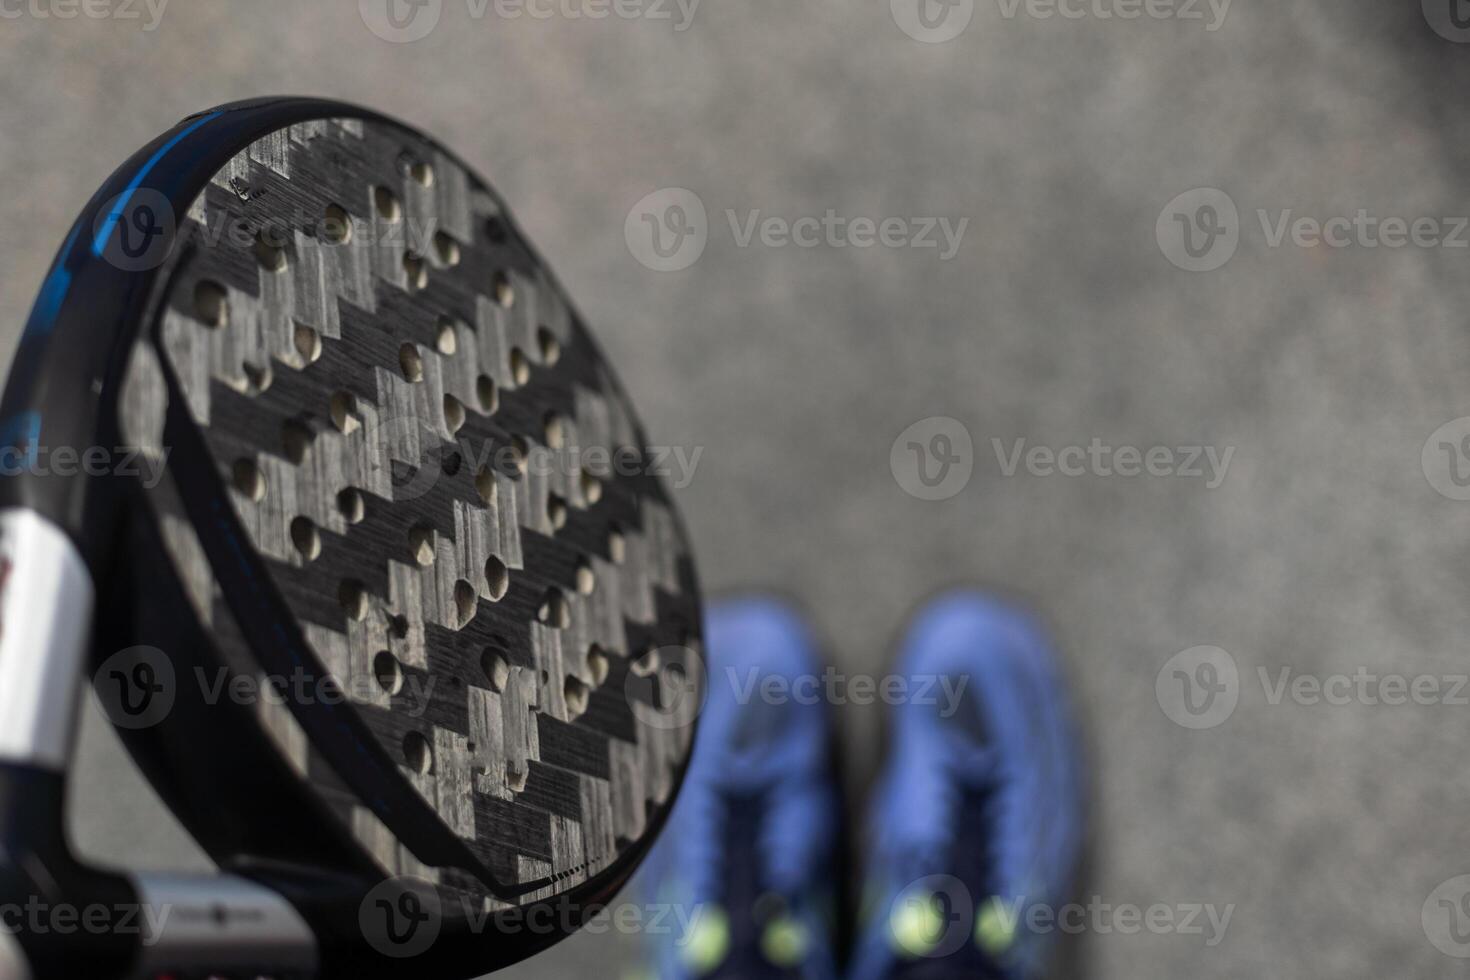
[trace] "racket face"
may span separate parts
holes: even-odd
[[[99,211],[98,247],[115,267],[146,262],[152,282],[135,342],[125,355],[115,412],[122,442],[143,448],[149,474],[129,504],[158,553],[124,557],[133,578],[171,577],[180,606],[169,605],[169,589],[133,588],[130,603],[157,605],[150,618],[187,617],[208,640],[203,649],[130,648],[106,675],[149,682],[167,672],[184,700],[201,701],[197,687],[228,704],[185,725],[162,718],[135,752],[167,751],[165,796],[193,797],[180,816],[223,863],[248,859],[223,815],[212,812],[200,787],[228,779],[193,742],[257,739],[312,806],[262,819],[314,822],[374,875],[415,877],[489,910],[609,892],[629,874],[669,810],[688,757],[701,698],[699,594],[687,539],[628,398],[569,302],[489,187],[433,141],[397,123],[337,106],[338,111],[251,137],[202,187],[177,200],[144,190]]]

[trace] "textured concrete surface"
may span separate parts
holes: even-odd
[[[806,601],[848,671],[879,671],[904,613],[928,591],[960,579],[1022,595],[1052,622],[1073,678],[1094,770],[1094,857],[1084,893],[1110,903],[1235,906],[1225,940],[1207,949],[1204,936],[1091,930],[1078,944],[1074,976],[1439,977],[1458,968],[1425,935],[1445,912],[1428,897],[1442,881],[1470,871],[1470,785],[1462,761],[1470,706],[1272,701],[1279,674],[1437,677],[1443,695],[1467,669],[1470,506],[1434,491],[1420,452],[1439,425],[1470,414],[1467,248],[1272,245],[1258,215],[1441,218],[1467,214],[1462,47],[1433,35],[1414,3],[1233,4],[1218,31],[1201,21],[1004,16],[1010,3],[977,0],[968,29],[943,45],[906,37],[885,3],[706,2],[682,33],[667,20],[469,18],[465,0],[446,0],[439,28],[417,43],[388,44],[367,31],[355,3],[175,3],[150,33],[127,21],[0,20],[0,223],[0,322],[8,349],[73,214],[118,161],[189,110],[265,92],[317,93],[367,103],[417,123],[455,147],[503,190],[622,370],[656,442],[704,450],[693,481],[678,491],[709,586],[776,585]],[[82,739],[75,831],[88,852],[156,867],[199,862],[97,724]],[[946,262],[933,249],[740,246],[724,213],[796,216],[969,218],[959,253]],[[1235,448],[1222,484],[1182,477],[1004,474],[992,445],[1088,446]],[[932,415],[959,419],[974,441],[973,478],[943,502],[909,496],[890,472],[890,444],[909,425]],[[1239,211],[1240,246],[1222,269],[1187,273],[1167,260],[1154,236],[1165,204],[1198,186],[1224,190]],[[650,272],[625,245],[624,218],[646,193],[686,187],[707,207],[710,241],[686,271]],[[1218,727],[1192,731],[1171,722],[1156,697],[1156,676],[1174,654],[1201,644],[1226,649],[1238,668],[1238,708]],[[514,972],[527,976],[607,969],[616,940],[584,936]],[[882,749],[879,708],[846,711],[855,784]]]

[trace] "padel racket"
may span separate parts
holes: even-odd
[[[701,695],[699,594],[687,539],[627,397],[569,301],[490,187],[447,150],[407,126],[351,106],[303,98],[238,103],[192,117],[141,150],[101,188],[71,230],[28,320],[0,407],[0,978],[474,976],[518,961],[567,935],[604,906],[641,860],[671,806],[690,751]],[[88,683],[160,795],[221,868],[216,877],[129,874],[84,866],[65,845],[63,789],[81,685]]]

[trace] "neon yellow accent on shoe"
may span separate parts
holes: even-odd
[[[760,943],[762,954],[769,963],[780,968],[793,969],[805,961],[810,949],[810,936],[806,927],[799,921],[788,916],[781,916],[770,921],[764,929]]]
[[[946,932],[947,923],[937,896],[929,894],[906,897],[891,910],[889,923],[891,936],[898,952],[914,957],[928,956],[939,946]]]
[[[725,910],[717,905],[708,905],[697,910],[683,941],[680,957],[685,967],[697,976],[705,976],[717,969],[728,957],[731,945],[731,938],[729,918]]]
[[[1015,939],[1017,914],[1007,909],[999,897],[991,897],[982,904],[976,919],[975,942],[982,951],[992,958],[999,958],[1011,948]]]

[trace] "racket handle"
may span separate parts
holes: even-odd
[[[124,877],[88,867],[77,861],[66,842],[63,813],[64,777],[63,773],[0,761],[0,980],[46,980],[54,976],[126,977],[134,959],[138,938],[119,926],[137,905],[135,890]]]
[[[0,980],[44,980],[58,966],[77,975],[121,976],[133,953],[130,942],[120,935],[85,935],[81,911],[92,906],[113,907],[133,901],[132,889],[123,878],[84,867],[73,857],[65,839],[63,813],[65,777],[75,733],[79,697],[93,613],[93,581],[72,539],[53,522],[28,508],[0,509]]]
[[[233,875],[192,875],[143,874],[132,876],[140,905],[140,946],[133,977],[149,980],[158,976],[233,975],[267,976],[300,980],[317,975],[318,962],[317,942],[312,930],[286,898],[259,884]]]
[[[75,737],[79,699],[93,617],[94,589],[91,576],[71,537],[49,519],[28,508],[0,509],[0,980],[42,980],[54,976],[139,977],[231,973],[238,968],[265,969],[263,975],[305,977],[316,971],[316,945],[312,932],[285,899],[264,887],[233,876],[140,876],[132,880],[89,868],[76,861],[65,840],[63,811],[65,779]]]

